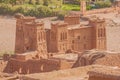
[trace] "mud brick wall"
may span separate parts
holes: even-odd
[[[4,72],[11,73],[16,72],[16,71],[21,74],[37,73],[42,72],[49,72],[50,71],[64,69],[72,67],[71,66],[68,62],[59,60],[49,59],[34,60],[22,61],[14,59],[11,59],[8,63],[4,71]]]

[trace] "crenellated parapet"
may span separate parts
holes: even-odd
[[[73,25],[80,24],[80,16],[78,15],[65,15],[64,20],[65,23],[68,23],[68,25]]]

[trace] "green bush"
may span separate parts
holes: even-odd
[[[40,18],[44,17],[59,16],[59,18],[62,18],[64,16],[64,12],[63,11],[61,12],[60,13],[59,9],[54,9],[47,6],[41,5],[32,5],[28,4],[20,5],[15,5],[13,6],[12,4],[0,3],[0,14],[3,15],[13,15],[17,13],[22,13],[23,15],[30,16],[40,17]],[[38,1],[39,3],[39,0]]]
[[[35,9],[33,8],[31,8],[27,10],[24,12],[24,15],[29,16],[36,16],[37,13]]]
[[[69,11],[73,10],[74,11],[80,11],[80,6],[79,5],[71,4],[65,4],[62,6],[62,10],[63,10],[67,11],[65,10]]]
[[[88,9],[86,10],[89,10],[93,9],[93,7],[89,5],[88,4],[86,8]]]
[[[34,0],[29,0],[29,2],[27,3],[31,4],[35,4],[37,2]]]
[[[68,13],[65,11],[60,11],[59,13],[58,11],[57,17],[58,15],[58,19],[63,20],[65,15]]]
[[[35,16],[40,17],[47,17],[52,15],[52,10],[49,8],[45,6],[40,6],[36,8],[37,15]]]
[[[15,14],[16,13],[20,13],[24,14],[26,10],[23,6],[17,6],[19,7],[14,7],[13,9]]]
[[[5,14],[3,15],[8,14],[12,14],[13,13],[12,8],[12,6],[8,4],[7,5],[3,3],[1,4],[0,5],[0,14]]]

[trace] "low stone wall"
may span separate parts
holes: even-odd
[[[114,7],[110,7],[112,8],[108,8],[98,9],[90,10],[86,12],[87,15],[91,14],[104,13],[108,13],[113,12],[117,9]]]
[[[54,59],[48,59],[34,60],[22,61],[14,59],[10,59],[8,63],[6,68],[5,68],[4,72],[10,73],[17,72],[20,74],[26,74],[33,73],[48,72],[50,71],[64,69],[72,67],[71,66],[67,61]]]

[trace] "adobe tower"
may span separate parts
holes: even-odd
[[[93,48],[101,50],[106,50],[106,28],[105,19],[101,19],[97,18],[98,19],[91,19],[89,22],[90,25],[93,26]]]
[[[17,21],[16,22],[16,34],[15,49],[15,53],[21,54],[24,53],[32,51],[38,51],[40,53],[47,53],[46,40],[46,35],[44,27],[44,23],[40,22],[36,22],[35,19],[37,18],[33,17],[25,17],[21,15],[20,15],[16,17]]]

